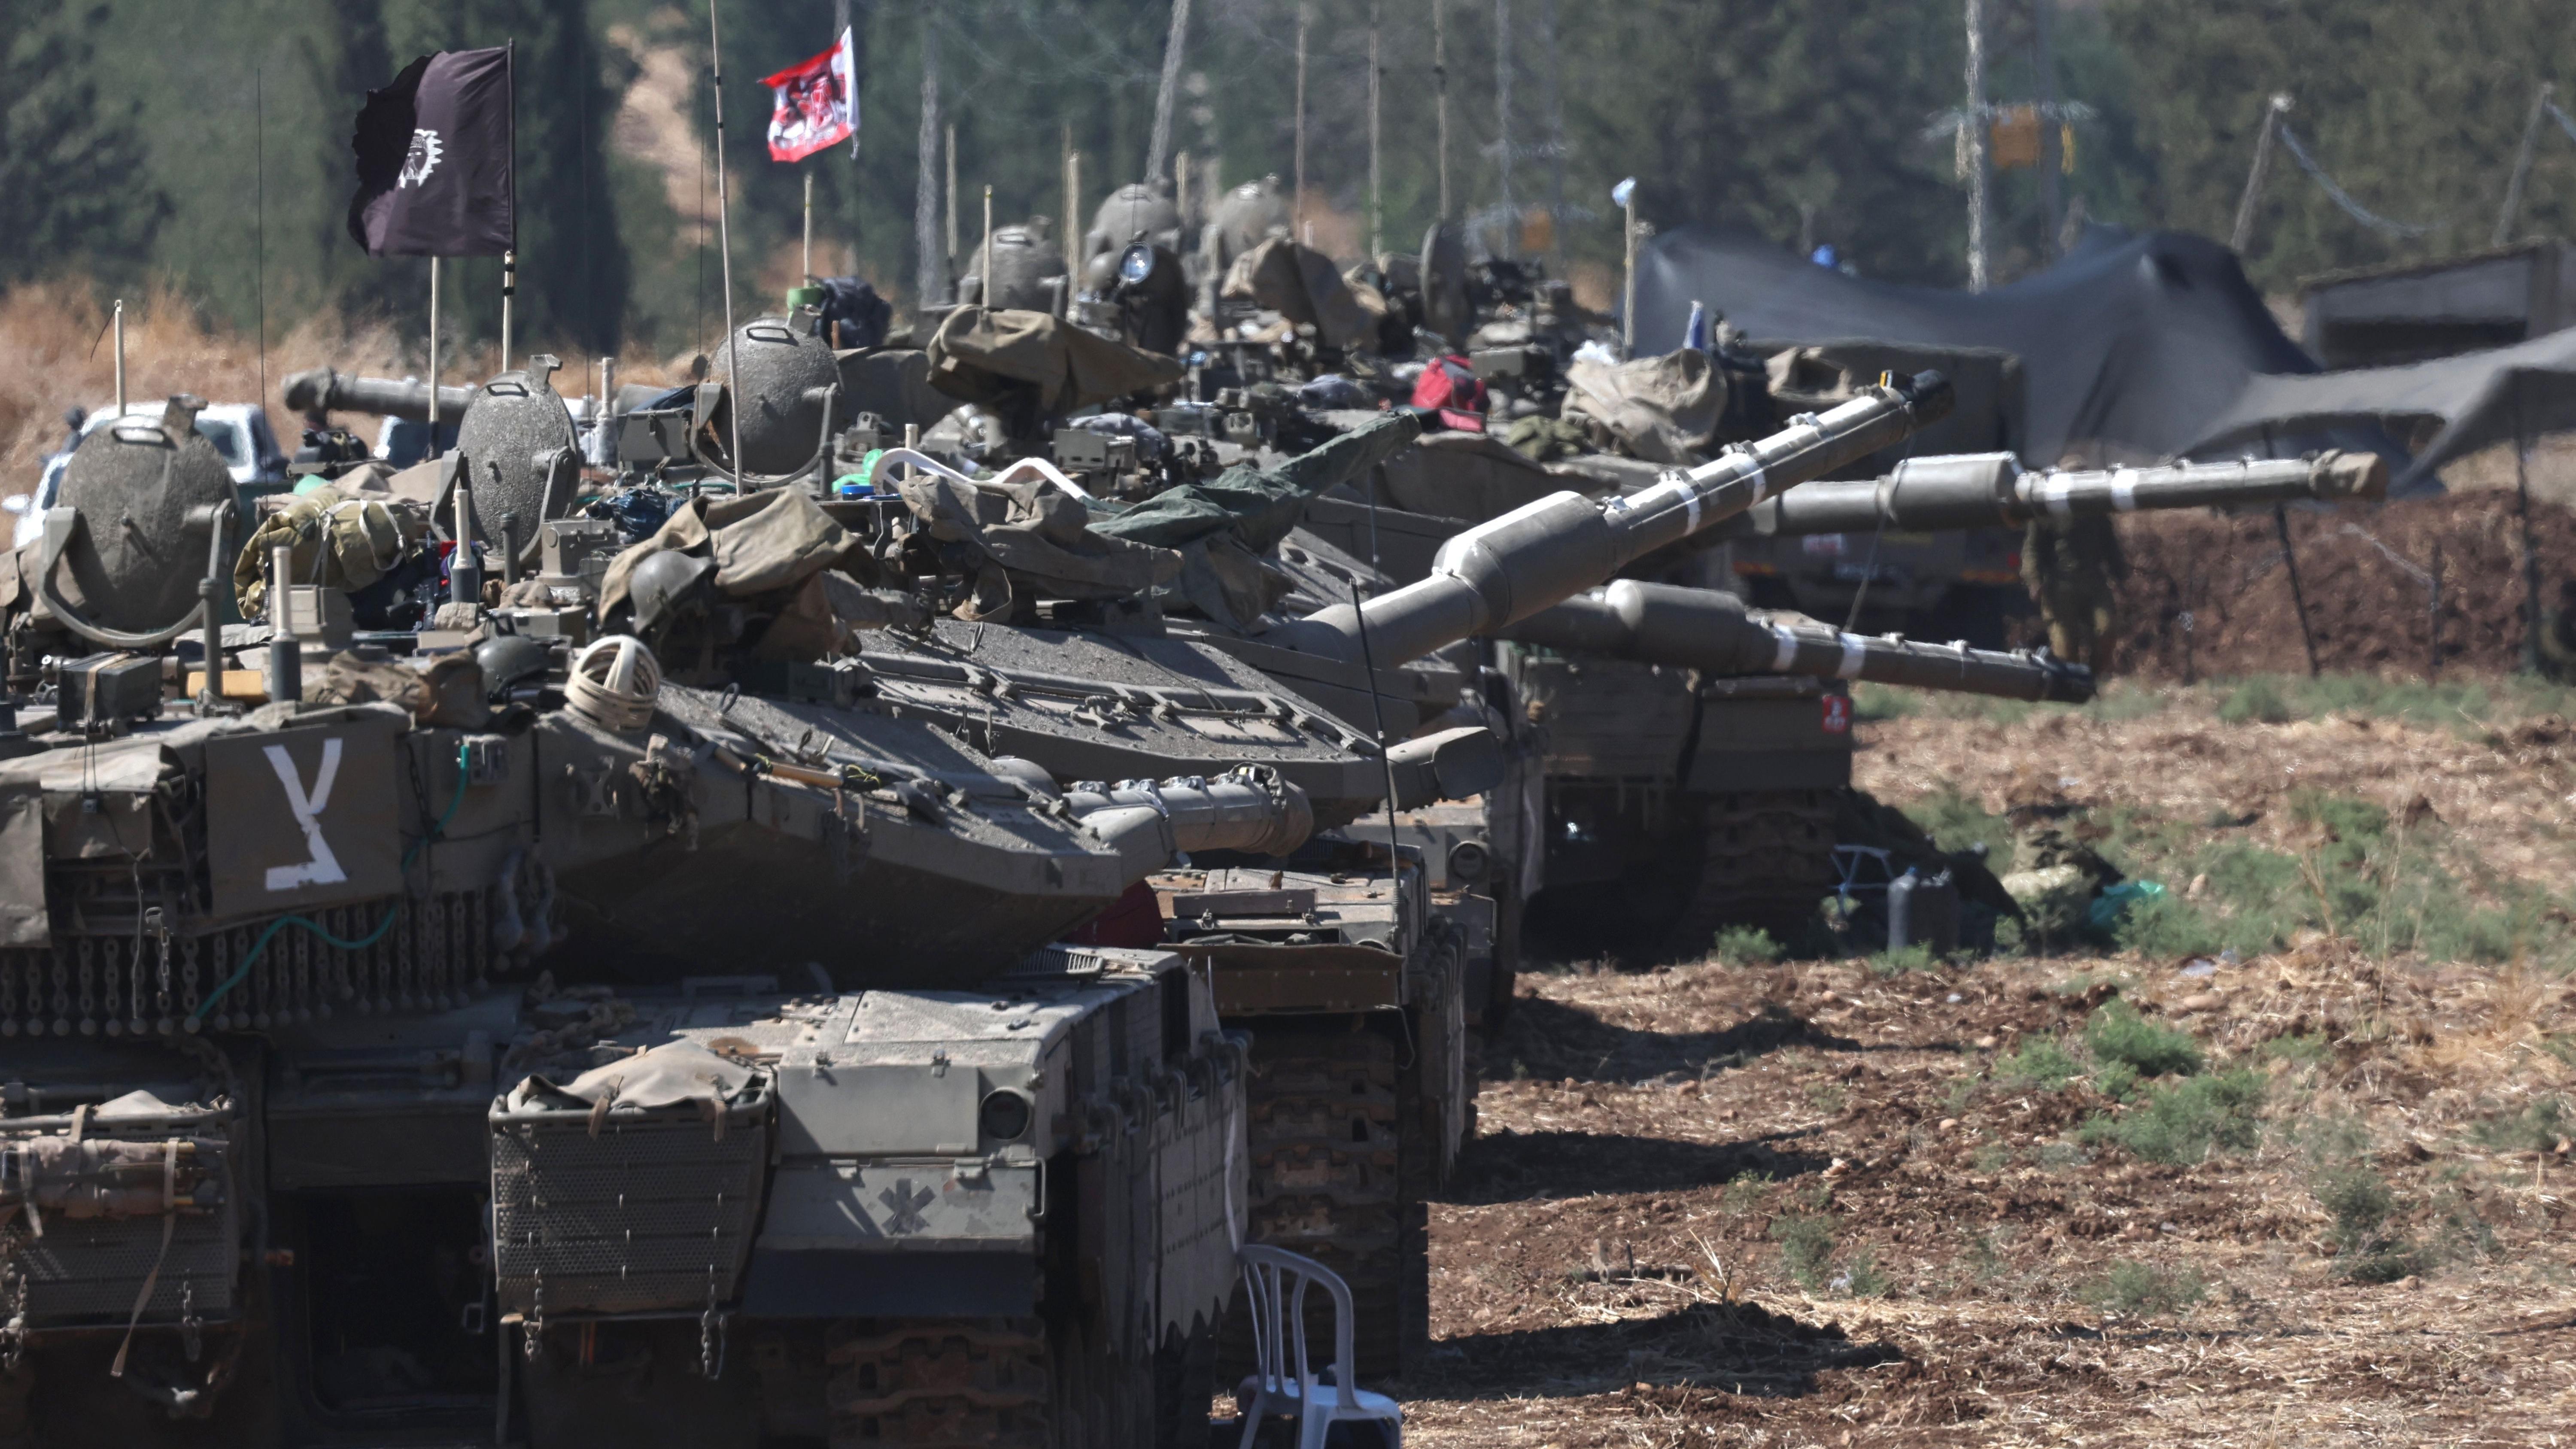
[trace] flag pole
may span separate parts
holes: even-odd
[[[504,253],[502,266],[501,313],[499,348],[499,372],[509,372],[512,337],[512,317],[515,288],[516,175],[515,121],[516,117],[515,60],[515,38],[505,42],[505,71],[507,75],[508,119],[507,125],[510,166],[511,213],[511,243]]]
[[[724,319],[727,332],[728,412],[731,428],[729,457],[737,496],[742,488],[742,463],[740,441],[741,385],[731,289],[727,176],[722,115],[720,41],[715,0],[710,0],[710,70],[717,166],[720,279],[723,290]]]
[[[429,459],[436,459],[440,453],[438,433],[440,422],[439,388],[439,306],[440,258],[434,255],[430,259],[430,280],[428,362],[429,401],[428,414],[428,436],[424,456]]]

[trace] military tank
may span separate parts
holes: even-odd
[[[44,642],[42,676],[0,741],[1,846],[16,864],[0,900],[0,1039],[9,1042],[0,1136],[0,1442],[31,1444],[1177,1443],[1204,1429],[1212,1338],[1243,1217],[1243,1039],[1220,1028],[1209,971],[1175,952],[1050,945],[1181,852],[1292,850],[1314,820],[1302,790],[1259,767],[1073,791],[942,730],[846,657],[779,690],[672,679],[634,636],[576,637],[582,609],[541,602],[478,610],[462,583],[436,631],[361,637],[299,566],[268,578],[271,624],[208,629],[208,602],[232,580],[228,477],[190,438],[183,399],[160,427],[101,430],[75,459],[40,558],[12,576],[10,633]],[[707,581],[754,639],[770,639],[806,588],[848,601],[829,551],[795,584]],[[727,503],[829,540],[830,506],[784,491]],[[331,653],[305,679],[299,627]],[[539,601],[583,577],[526,580]]]
[[[1229,852],[1154,877],[1151,900],[1131,902],[1138,939],[1165,942],[1214,968],[1224,1020],[1253,1030],[1255,1071],[1250,1100],[1251,1236],[1313,1254],[1344,1272],[1362,1301],[1358,1338],[1363,1373],[1404,1370],[1428,1341],[1426,1205],[1471,1127],[1468,1023],[1510,986],[1494,969],[1494,939],[1504,926],[1488,874],[1457,852],[1399,854],[1375,821],[1496,790],[1507,761],[1486,717],[1458,724],[1464,675],[1446,668],[1403,668],[1612,572],[1625,560],[1707,528],[1758,497],[1896,436],[1940,405],[1936,377],[1906,390],[1887,389],[1668,483],[1656,497],[1603,510],[1567,493],[1466,537],[1423,584],[1292,620],[1165,616],[1130,599],[1049,599],[1047,580],[1018,571],[1026,615],[1074,627],[941,623],[930,636],[876,635],[862,659],[882,679],[917,679],[954,731],[1040,763],[1062,778],[1244,749],[1258,737],[1196,738],[1166,728],[1191,701],[1267,696],[1289,702],[1303,728],[1335,740],[1342,754],[1299,775],[1331,837],[1285,859]],[[1400,414],[1341,437],[1290,465],[1309,492],[1364,472],[1415,428]]]
[[[1542,843],[1539,860],[1503,861],[1526,872],[1537,928],[1596,949],[1606,941],[1632,953],[1699,952],[1722,925],[1752,925],[1793,940],[1814,920],[1816,903],[1840,884],[1833,849],[1872,816],[1849,791],[1852,741],[1848,681],[1805,667],[1769,667],[1761,640],[1743,632],[1744,605],[1702,593],[1689,627],[1726,631],[1660,657],[1563,615],[1548,641],[1524,632],[1491,661],[1545,743],[1528,812],[1545,825],[1515,835]],[[1929,539],[1946,529],[2015,527],[2033,515],[2375,497],[2385,488],[2385,469],[2365,455],[2098,471],[2026,471],[2007,453],[1908,458],[1881,479],[1810,481],[1706,532],[1698,550],[1671,550],[1630,571],[1649,581],[1742,587],[1728,569],[1729,546],[1746,538],[1894,531]],[[1407,577],[1468,521],[1403,506],[1428,504],[1473,513],[1510,508],[1551,481],[1551,473],[1473,436],[1449,435],[1388,463],[1358,496],[1319,500],[1300,546],[1323,555],[1374,557],[1395,577]],[[1806,639],[1838,636],[1873,668],[1892,668],[1907,654],[1921,662],[1911,677],[1875,676],[1920,687],[1977,689],[2033,699],[2060,697],[2070,676],[2062,662],[1984,651],[1962,678],[1958,646],[1897,645],[1831,630],[1774,610],[1753,613]]]
[[[1816,903],[1839,885],[1832,850],[1853,826],[1851,706],[1844,680],[1857,678],[2038,700],[2065,698],[2066,664],[1950,647],[1839,636],[1846,660],[1831,667],[1810,633],[1766,667],[1762,642],[1738,623],[1742,607],[1705,594],[1686,611],[1654,585],[1625,586],[1620,610],[1594,604],[1591,619],[1644,609],[1630,633],[1586,631],[1571,616],[1524,635],[1502,664],[1547,726],[1547,898],[1540,901],[1541,926],[1589,935],[1618,926],[1638,951],[1698,951],[1721,926],[1748,925],[1794,940],[1814,920]],[[2024,471],[2007,453],[1908,459],[1881,480],[1813,482],[1728,523],[1719,535],[1909,532],[2019,524],[2030,516],[2373,497],[2385,490],[2385,465],[2368,455],[2082,472]],[[1679,559],[1671,574],[1695,578],[1695,560]]]

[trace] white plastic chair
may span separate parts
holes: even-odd
[[[1354,1310],[1350,1286],[1336,1274],[1314,1259],[1273,1247],[1249,1243],[1239,1249],[1255,1342],[1256,1391],[1244,1414],[1244,1433],[1239,1449],[1252,1449],[1265,1415],[1296,1415],[1299,1427],[1298,1449],[1323,1449],[1332,1424],[1340,1422],[1371,1422],[1383,1425],[1387,1449],[1401,1449],[1401,1407],[1390,1398],[1355,1387]],[[1308,1287],[1320,1283],[1333,1299],[1335,1347],[1332,1385],[1320,1385],[1306,1343],[1303,1300]]]

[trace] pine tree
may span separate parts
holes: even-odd
[[[168,199],[147,182],[144,150],[133,121],[139,109],[131,100],[102,99],[96,42],[107,15],[105,5],[54,6],[26,0],[0,0],[0,197],[8,198],[9,224],[0,230],[0,284],[72,265],[108,272],[138,269],[148,255],[153,232],[168,211]]]

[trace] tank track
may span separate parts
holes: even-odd
[[[830,1443],[834,1449],[858,1449],[862,1446],[901,1446],[905,1449],[1054,1449],[1055,1389],[1048,1343],[1039,1324],[1019,1321],[980,1323],[921,1320],[880,1322],[836,1338],[827,1352]]]
[[[1249,1091],[1250,1238],[1315,1258],[1342,1276],[1353,1288],[1358,1372],[1374,1380],[1396,1375],[1428,1344],[1427,1198],[1432,1188],[1438,1154],[1428,1139],[1407,1153],[1398,1127],[1409,1112],[1418,1123],[1426,1110],[1416,1072],[1405,1070],[1399,1043],[1353,1019],[1261,1028],[1256,1031]],[[1239,1307],[1228,1319],[1220,1361],[1233,1373],[1248,1371],[1251,1359],[1248,1321]],[[1318,1294],[1309,1299],[1309,1343],[1330,1343],[1330,1300]]]
[[[1835,889],[1833,850],[1838,789],[1727,792],[1701,797],[1698,877],[1684,908],[1666,935],[1666,950],[1696,957],[1706,954],[1717,931],[1730,925],[1761,928],[1783,944],[1793,944],[1814,926],[1821,901]]]
[[[1086,1344],[1081,1333],[1029,1319],[989,1320],[872,1320],[835,1333],[826,1352],[830,1449],[1114,1449],[1187,1442],[1158,1424],[1158,1381],[1154,1362],[1124,1363]]]

